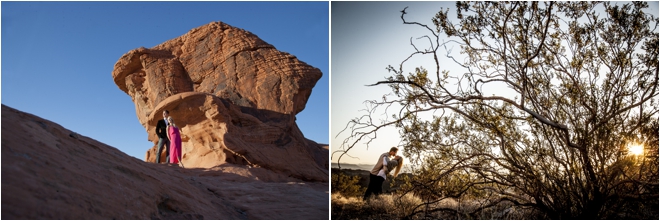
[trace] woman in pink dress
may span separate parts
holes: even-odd
[[[181,154],[182,142],[180,134],[180,130],[176,125],[173,120],[171,116],[170,116],[166,119],[168,120],[167,133],[168,137],[170,141],[170,152],[169,150],[170,158],[170,163],[174,164],[178,164],[180,162],[181,158]]]

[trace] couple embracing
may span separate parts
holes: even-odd
[[[156,127],[156,132],[159,138],[158,147],[156,155],[156,163],[160,163],[160,158],[163,147],[165,147],[166,163],[174,164],[178,164],[181,159],[181,150],[182,142],[180,132],[180,130],[174,122],[171,116],[169,116],[169,111],[164,109],[163,114],[163,119],[159,120]]]
[[[367,200],[372,194],[377,195],[382,194],[382,187],[383,183],[386,179],[391,170],[395,170],[394,175],[392,176],[396,177],[399,173],[403,163],[403,157],[396,155],[398,148],[392,147],[389,152],[384,153],[380,155],[376,164],[370,172],[370,179],[368,187],[362,200]]]

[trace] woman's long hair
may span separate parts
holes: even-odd
[[[169,125],[170,125],[176,128],[178,128],[174,122],[173,118],[170,116],[169,115],[167,119],[169,123]]]
[[[396,177],[399,173],[402,167],[404,159],[402,158],[404,157],[400,157],[399,161],[398,159],[397,161],[398,165],[397,165],[393,176]]]

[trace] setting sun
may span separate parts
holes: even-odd
[[[635,155],[639,155],[643,154],[644,150],[643,146],[639,144],[631,143],[633,144],[629,144],[628,147],[629,154]]]

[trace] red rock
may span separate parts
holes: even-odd
[[[328,219],[328,182],[306,182],[262,168],[250,168],[241,165],[227,164],[206,169],[187,169],[161,164],[147,163],[127,155],[117,149],[66,129],[55,123],[2,105],[2,219],[286,219]]]
[[[328,150],[313,141],[306,139],[295,123],[295,115],[303,110],[314,86],[322,74],[320,70],[298,60],[295,56],[279,51],[250,32],[219,22],[215,22],[192,30],[182,36],[163,43],[150,49],[140,48],[130,51],[119,59],[112,74],[115,82],[119,88],[130,96],[135,104],[138,119],[148,132],[149,140],[155,144],[146,154],[145,161],[155,162],[156,144],[158,140],[155,131],[156,122],[162,117],[162,110],[168,110],[182,130],[183,140],[183,164],[191,167],[208,168],[226,163],[260,167],[305,180],[328,181]]]

